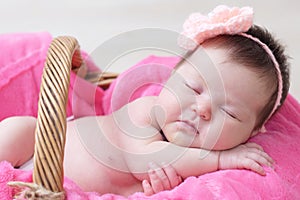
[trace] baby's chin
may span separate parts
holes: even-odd
[[[204,141],[198,138],[201,133],[198,135],[192,135],[187,133],[183,131],[176,131],[172,132],[169,130],[165,135],[166,138],[169,142],[182,147],[193,148],[197,148],[209,151],[214,150],[218,151],[223,150],[227,150],[232,148],[236,146],[232,145],[219,143],[219,141]]]
[[[186,147],[194,147],[193,144],[195,137],[191,135],[189,135],[185,133],[180,131],[178,131],[171,133],[169,131],[169,134],[165,135],[168,141],[171,143],[175,144],[179,146]]]

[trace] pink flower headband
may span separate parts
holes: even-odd
[[[253,9],[249,7],[244,7],[240,8],[234,7],[232,8],[222,5],[217,7],[211,12],[206,16],[199,13],[195,13],[190,15],[188,19],[184,22],[183,31],[178,39],[178,44],[185,49],[191,51],[206,40],[220,35],[235,35],[237,34],[243,36],[252,40],[259,44],[266,52],[270,57],[275,67],[277,72],[278,84],[278,93],[276,101],[271,113],[268,117],[265,122],[271,117],[276,110],[280,103],[282,96],[282,90],[283,86],[281,73],[278,62],[269,47],[258,39],[250,35],[245,33],[245,32],[249,30],[253,23]]]

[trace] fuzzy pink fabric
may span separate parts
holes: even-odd
[[[4,34],[0,35],[0,111],[0,121],[11,116],[22,116],[26,115],[33,116],[37,116],[37,108],[42,71],[44,66],[48,48],[53,36],[46,32],[42,32],[40,33],[22,33]],[[67,116],[74,115],[78,117],[88,115],[103,114],[100,101],[102,100],[103,92],[101,88],[96,87],[77,77],[72,72],[71,77],[71,85],[69,91],[69,100],[67,110]],[[99,70],[88,57],[86,53],[82,52],[84,58],[89,70]]]
[[[142,96],[154,96],[159,94],[162,86],[168,78],[172,70],[179,61],[181,59],[178,57],[158,57],[152,55],[142,60],[122,73],[118,77],[105,92],[103,99],[103,110],[104,114],[108,114],[120,108],[130,102]]]
[[[143,193],[136,193],[126,198],[112,194],[99,194],[91,192],[84,192],[69,179],[65,178],[64,187],[67,194],[67,199],[81,199],[100,200],[115,199],[119,200],[128,199],[241,199],[300,199],[300,105],[290,94],[281,109],[270,120],[266,125],[268,132],[257,135],[252,140],[263,146],[266,152],[272,156],[276,163],[274,169],[266,168],[267,173],[264,177],[247,170],[224,170],[206,174],[198,177],[191,177],[185,180],[182,184],[170,191],[164,191],[147,198]],[[69,99],[68,114],[74,114],[78,116],[109,113],[130,101],[141,96],[158,94],[162,85],[168,78],[172,69],[178,61],[177,57],[163,57],[150,56],[125,72],[117,79],[107,91],[102,91],[72,74],[71,79],[71,95]],[[12,35],[17,38],[27,39],[18,43],[7,35],[0,37],[0,46],[7,41],[2,38],[6,36],[12,45],[6,44],[6,50],[0,49],[0,78],[0,88],[1,108],[0,120],[11,115],[35,115],[37,97],[40,69],[36,70],[33,68],[41,68],[46,54],[46,48],[49,44],[51,36],[46,33],[39,33],[35,35]],[[14,193],[13,189],[7,186],[7,181],[32,181],[32,172],[15,169],[7,162],[0,162],[0,199],[11,199]],[[23,55],[30,55],[38,51],[31,59]],[[11,48],[21,46],[23,51],[16,50]],[[31,48],[30,42],[38,45]],[[23,59],[27,64],[20,64]],[[15,74],[9,70],[16,70]],[[7,101],[15,101],[6,103],[3,98]],[[15,78],[20,81],[15,82]],[[15,94],[20,92],[25,94]]]

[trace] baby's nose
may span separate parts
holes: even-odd
[[[203,99],[205,98],[201,99],[197,101],[197,105],[193,107],[195,108],[194,109],[198,116],[200,116],[201,119],[209,121],[210,119],[211,121],[211,103],[209,99]]]

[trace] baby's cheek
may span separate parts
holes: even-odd
[[[228,127],[224,127],[216,144],[214,149],[217,150],[224,150],[232,148],[237,146],[247,141],[248,137],[248,130],[242,128],[238,126],[230,126]]]

